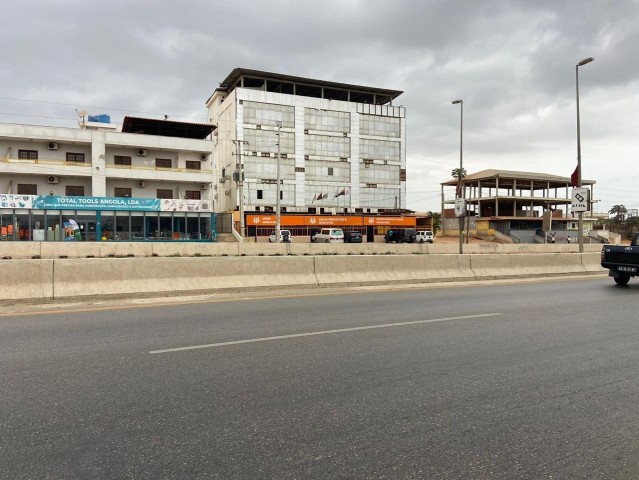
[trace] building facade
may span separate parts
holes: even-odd
[[[391,104],[401,91],[381,89],[311,79],[238,68],[232,71],[207,101],[209,122],[216,125],[214,172],[216,211],[225,212],[240,210],[240,190],[243,198],[243,211],[247,213],[267,213],[275,211],[279,189],[281,212],[326,215],[379,213],[402,210],[406,202],[406,131],[404,107]],[[280,184],[278,190],[277,178],[278,162],[280,171]]]
[[[122,126],[104,122],[81,122],[78,128],[68,128],[11,124],[0,124],[0,240],[64,240],[66,224],[77,225],[76,240],[209,240],[213,238],[212,158],[213,148],[211,125],[125,117]]]

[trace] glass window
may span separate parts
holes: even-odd
[[[116,156],[118,155],[114,156],[114,165],[127,166],[131,166],[131,157],[129,156]]]
[[[156,168],[172,168],[172,161],[171,159],[161,158],[156,158],[155,161]]]
[[[62,222],[61,213],[59,210],[47,210],[45,213],[45,219],[46,231],[45,233],[46,241],[63,241],[63,226]]]
[[[129,212],[123,212],[115,212],[115,235],[113,236],[113,240],[128,241],[130,237],[130,217]]]
[[[114,190],[114,197],[131,197],[132,193],[132,189],[131,188],[127,188],[115,187]]]
[[[147,236],[145,228],[145,218],[144,212],[131,212],[131,231],[130,240],[135,241],[146,240]]]
[[[281,122],[283,128],[294,128],[294,107],[281,105],[268,104],[256,102],[244,101],[243,106],[243,112],[244,124],[250,124],[276,127],[278,122]]]
[[[190,190],[186,190],[185,193],[185,199],[198,200],[202,199],[201,198],[201,191],[198,190],[194,191]]]
[[[80,230],[81,238],[84,241],[97,241],[96,233],[97,234],[96,224],[97,226],[96,211],[78,211],[74,218]]]
[[[18,158],[24,160],[37,160],[38,158],[38,151],[36,150],[24,150],[20,149],[19,151],[18,149]]]
[[[186,161],[186,169],[197,170],[201,170],[201,162],[197,161]]]
[[[45,228],[45,221],[44,210],[32,210],[31,215],[32,215],[31,224],[31,239],[34,241],[46,241]]]
[[[67,152],[66,155],[66,160],[67,162],[78,163],[85,163],[85,154],[83,153],[79,153]]]
[[[157,189],[157,191],[156,198],[161,199],[172,199],[173,197],[173,191],[170,189]]]
[[[392,117],[386,117],[374,115],[360,114],[360,134],[362,135],[383,136],[400,138],[400,118]]]
[[[350,157],[350,138],[346,137],[341,137],[321,135],[313,135],[307,134],[305,137],[305,154],[315,156],[347,158]]]
[[[333,111],[311,108],[305,108],[305,129],[332,132],[337,132],[350,133],[350,113],[348,112]]]
[[[84,186],[66,186],[65,189],[65,194],[68,196],[83,196],[85,195],[84,190]]]
[[[102,240],[113,240],[115,236],[116,226],[115,211],[101,211],[101,222]]]
[[[37,195],[37,184],[18,184],[17,187],[17,194],[22,195]]]
[[[158,240],[171,240],[173,237],[173,216],[172,212],[160,212],[159,219],[159,229]]]

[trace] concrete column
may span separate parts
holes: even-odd
[[[91,132],[91,153],[92,161],[91,169],[92,185],[91,196],[107,196],[106,191],[106,158],[105,131],[96,130]]]

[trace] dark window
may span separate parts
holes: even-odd
[[[263,199],[263,190],[257,190],[257,199]]]
[[[328,167],[328,174],[329,176],[333,176],[333,167]]]
[[[172,161],[171,159],[155,158],[156,168],[172,168]]]
[[[38,158],[38,151],[36,150],[18,150],[18,157],[19,159],[30,160],[37,160]]]
[[[114,197],[131,197],[132,192],[131,188],[116,188],[118,187],[114,188]]]
[[[85,163],[85,154],[83,153],[77,153],[67,152],[66,155],[66,160],[67,162],[80,163]]]
[[[37,195],[37,184],[18,184],[17,189],[17,193],[23,195]]]
[[[114,156],[114,165],[132,166],[131,165],[131,157],[129,156]]]
[[[284,199],[283,198],[283,191],[280,190],[279,194],[280,192],[280,200]]]
[[[68,196],[83,196],[85,195],[84,190],[84,186],[66,186],[65,189],[65,194]]]
[[[186,192],[185,190],[185,199],[196,200],[200,200],[201,198],[201,192],[196,190],[197,191],[191,191],[187,190]]]
[[[186,169],[201,170],[201,163],[198,161],[186,161]]]
[[[172,199],[173,197],[173,191],[170,189],[157,189],[157,193],[156,198],[161,199]]]

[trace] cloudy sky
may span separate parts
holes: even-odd
[[[639,1],[633,0],[537,0],[533,1],[467,0],[355,0],[293,1],[139,0],[79,1],[23,0],[4,3],[0,35],[0,122],[76,126],[75,107],[93,114],[106,113],[119,122],[123,115],[170,116],[175,120],[206,121],[205,100],[235,66],[405,91],[395,102],[407,108],[407,208],[439,211],[440,183],[450,179],[451,170],[459,164],[459,105],[450,104],[456,97],[464,100],[464,166],[470,174],[489,168],[529,171],[569,176],[577,165],[575,66],[582,58],[595,57],[595,61],[579,69],[583,177],[595,180],[596,210],[606,211],[616,204],[639,209],[637,152],[639,131]]]

